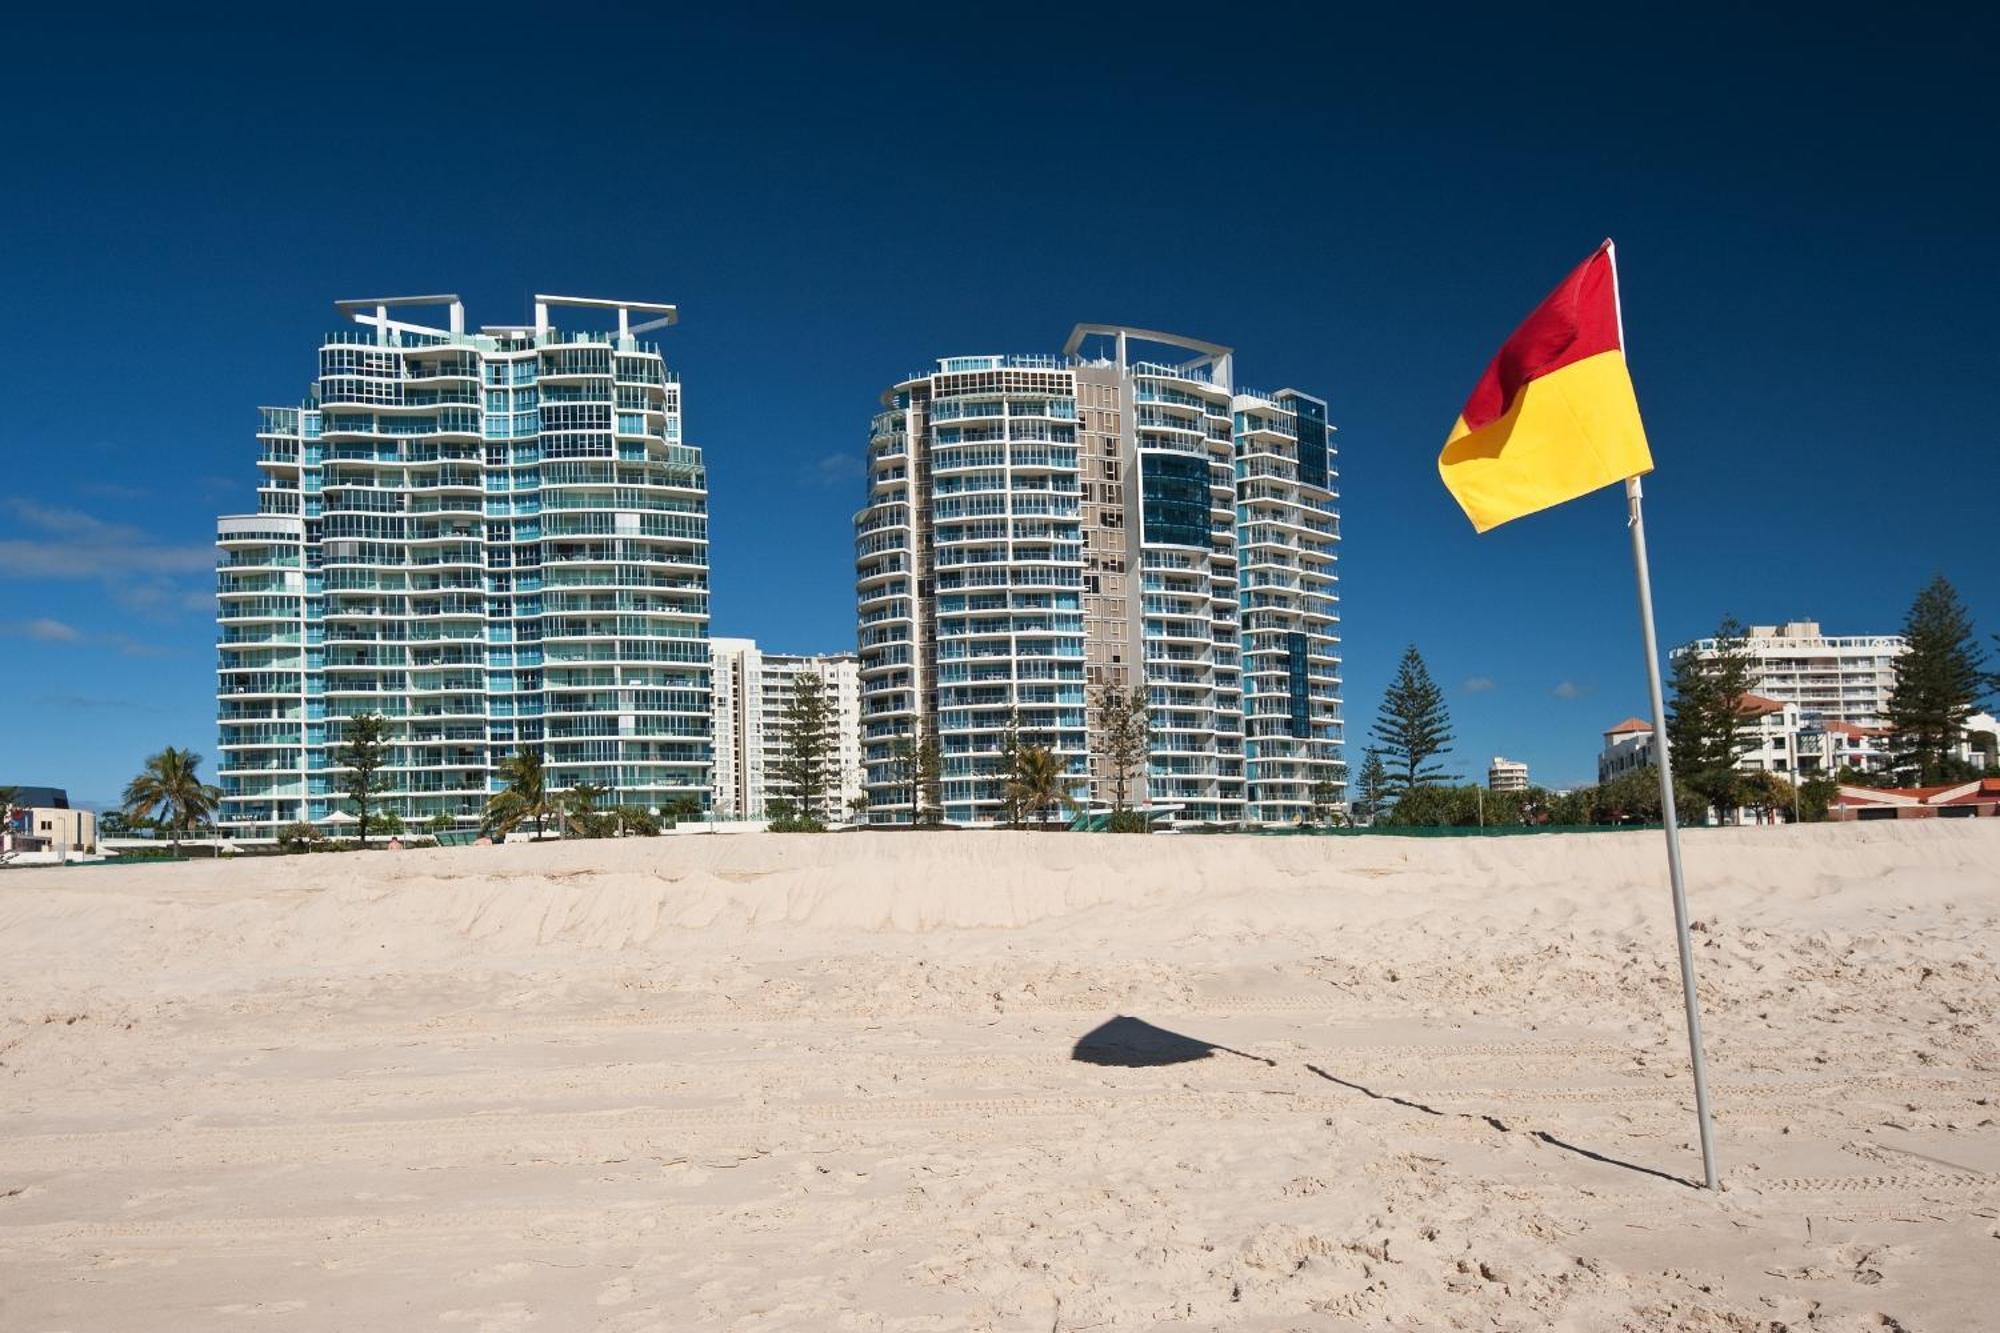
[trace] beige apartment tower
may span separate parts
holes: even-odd
[[[854,654],[799,655],[764,652],[751,638],[711,638],[714,694],[714,812],[718,818],[758,820],[768,817],[768,799],[787,795],[787,786],[778,776],[788,740],[786,717],[802,676],[815,674],[824,682],[834,707],[836,792],[830,802],[834,819],[849,818],[854,800],[862,794],[858,657]]]

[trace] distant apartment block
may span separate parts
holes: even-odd
[[[97,852],[96,814],[89,810],[72,808],[64,789],[39,786],[15,786],[10,800],[0,808],[0,863],[12,860],[64,860]]]
[[[763,652],[753,639],[711,638],[714,691],[714,810],[722,818],[766,819],[769,799],[789,795],[790,787],[779,775],[789,740],[787,716],[802,676],[816,675],[825,683],[834,711],[836,791],[829,802],[831,815],[846,819],[852,801],[863,794],[859,662],[857,654],[798,655]]]
[[[1491,761],[1488,772],[1488,789],[1498,792],[1514,792],[1525,791],[1529,785],[1528,764],[1496,756]]]
[[[1127,798],[1175,821],[1288,823],[1311,814],[1316,785],[1344,798],[1333,447],[1325,400],[1292,388],[1263,393],[1237,385],[1231,349],[1189,338],[1114,326],[1078,325],[1061,355],[949,357],[889,388],[871,431],[867,505],[855,517],[864,768],[872,822],[908,822],[914,813],[897,746],[935,737],[942,753],[942,812],[953,823],[993,823],[1003,812],[1002,749],[1009,726],[1061,756],[1092,804],[1110,802],[1113,776],[1101,759],[1100,687],[1144,688],[1152,708],[1152,749]]]
[[[1907,641],[1900,635],[1825,636],[1818,622],[1798,621],[1749,627],[1744,645],[1754,664],[1749,686],[1750,692],[1781,703],[1796,703],[1805,719],[1817,722],[1841,722],[1864,728],[1881,727],[1886,721],[1887,702],[1893,686],[1895,660],[1907,651]],[[1676,649],[1675,656],[1690,652],[1711,657],[1719,651],[1719,640],[1707,637]]]
[[[1653,724],[1641,718],[1631,716],[1603,733],[1603,742],[1598,761],[1598,781],[1600,785],[1628,772],[1655,764],[1655,730]]]
[[[1846,768],[1875,773],[1889,767],[1886,734],[1881,730],[1836,720],[1814,720],[1798,704],[1746,693],[1739,702],[1744,749],[1737,759],[1736,769],[1746,772],[1769,771],[1796,780],[1834,776]],[[1598,765],[1600,783],[1655,763],[1656,747],[1652,724],[1635,716],[1606,731]]]
[[[612,800],[658,808],[709,790],[708,498],[702,452],[683,443],[681,385],[645,333],[676,321],[672,305],[537,295],[533,323],[465,330],[463,304],[449,295],[337,302],[359,328],[322,339],[312,391],[301,406],[263,409],[258,513],[218,520],[220,827],[239,837],[268,837],[297,820],[337,829],[354,819],[339,791],[338,751],[351,715],[386,714],[391,734],[382,809],[415,824],[441,816],[470,829],[499,783],[496,766],[521,747],[541,753],[551,789],[589,782],[611,789]],[[410,306],[441,311],[442,327],[405,321]],[[556,311],[605,328],[557,328]]]

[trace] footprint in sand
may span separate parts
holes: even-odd
[[[303,1299],[273,1302],[238,1302],[220,1306],[212,1307],[217,1313],[226,1314],[270,1315],[291,1313],[305,1308],[307,1304]]]

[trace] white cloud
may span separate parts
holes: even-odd
[[[812,478],[823,487],[841,486],[859,478],[865,473],[865,465],[860,455],[854,452],[844,451],[822,456],[812,468]]]
[[[141,487],[105,481],[84,481],[76,484],[75,489],[78,494],[104,499],[126,502],[148,499],[153,492]]]
[[[95,581],[123,607],[161,620],[186,611],[207,609],[207,577],[214,568],[215,552],[211,545],[163,543],[136,527],[106,521],[81,511],[44,505],[19,497],[0,502],[0,510],[33,534],[0,537],[0,579]]]
[[[160,712],[156,706],[118,698],[72,694],[43,695],[36,701],[40,706],[65,711],[76,711],[87,710]]]
[[[1566,679],[1558,683],[1550,692],[1555,699],[1572,700],[1581,698],[1591,693],[1592,687]]]
[[[1464,692],[1473,694],[1491,692],[1497,689],[1496,682],[1488,676],[1476,675],[1465,679],[1462,688]]]
[[[26,638],[42,643],[108,647],[128,656],[161,656],[167,651],[158,646],[134,639],[122,633],[88,633],[64,622],[48,618],[37,618],[26,621],[14,622],[0,622],[0,637]]]

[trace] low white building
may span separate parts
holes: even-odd
[[[88,810],[70,808],[65,805],[13,805],[0,812],[0,858],[24,863],[61,861],[95,856],[99,850],[95,814]]]
[[[1820,720],[1795,703],[1747,693],[1739,702],[1747,745],[1735,764],[1741,772],[1773,771],[1794,781],[1836,776],[1843,768],[1875,773],[1889,766],[1885,730],[1836,720]],[[1606,731],[1598,765],[1600,785],[1626,772],[1654,764],[1656,751],[1653,726],[1634,716]]]
[[[1962,741],[1957,751],[1958,757],[1975,769],[1987,773],[2000,772],[2000,720],[1984,712],[1972,714],[1966,721]]]
[[[1528,765],[1523,762],[1513,761],[1496,755],[1489,764],[1488,779],[1488,789],[1498,792],[1515,792],[1524,791],[1529,787]]]
[[[835,714],[837,790],[829,804],[833,818],[846,818],[850,801],[862,794],[859,664],[856,654],[799,655],[763,652],[752,639],[716,637],[710,640],[713,671],[713,805],[719,819],[766,819],[769,799],[785,795],[785,786],[776,776],[784,755],[787,736],[785,718],[801,675],[814,674],[827,683]]]
[[[1598,783],[1602,785],[1629,771],[1650,766],[1654,763],[1654,729],[1651,723],[1636,717],[1629,717],[1603,733],[1603,747],[1598,758]]]

